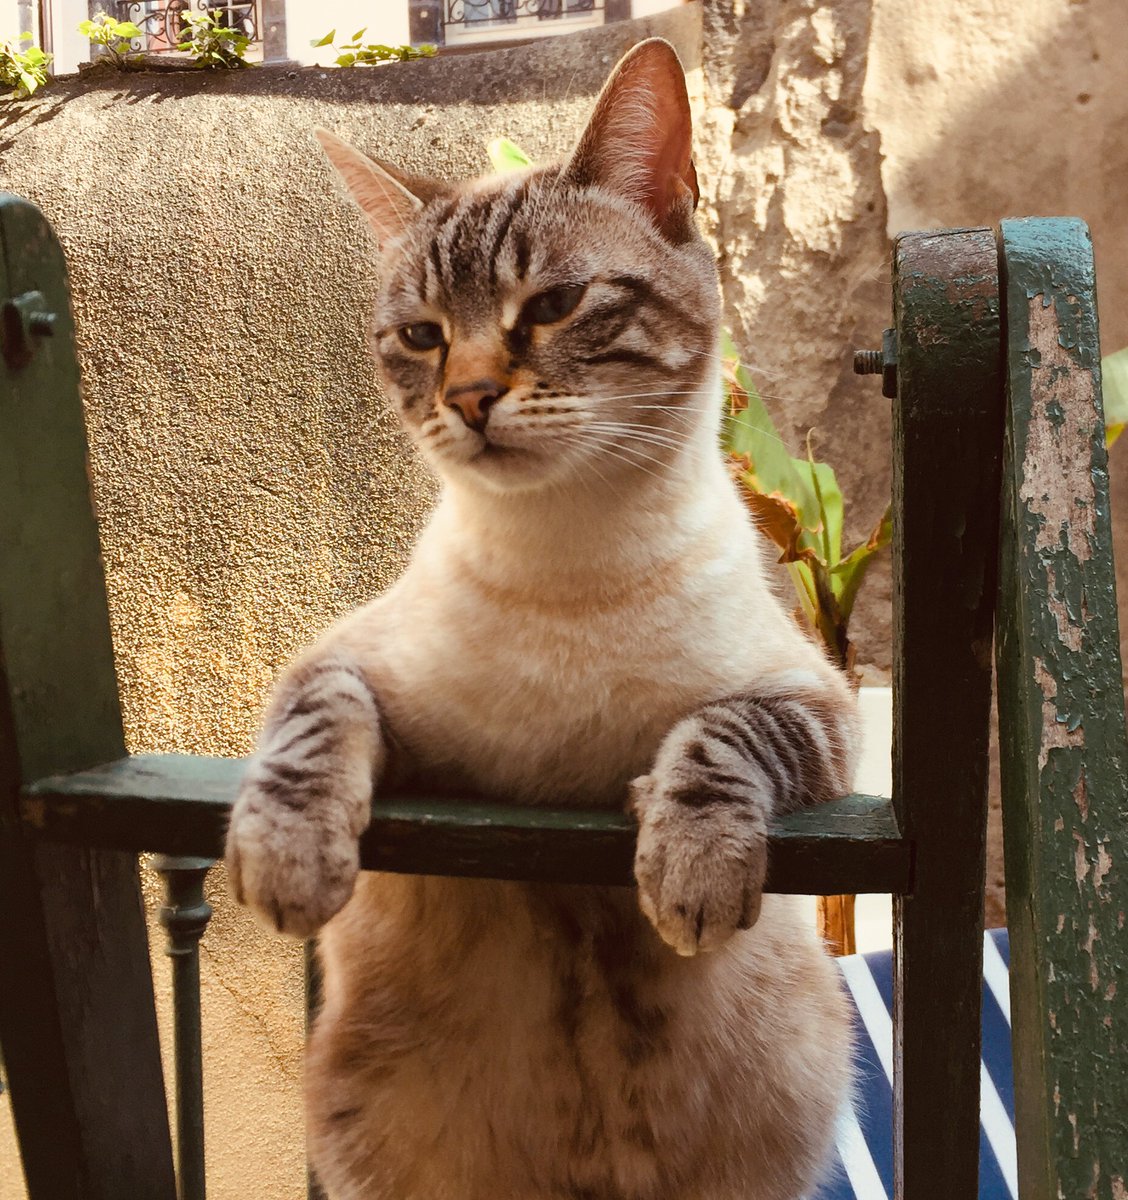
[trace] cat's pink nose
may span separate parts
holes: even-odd
[[[487,422],[490,407],[508,390],[506,386],[492,379],[485,379],[449,388],[444,397],[444,403],[458,411],[467,427],[483,433]]]

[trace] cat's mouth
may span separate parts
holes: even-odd
[[[522,449],[518,447],[504,444],[491,440],[483,434],[481,446],[472,454],[470,461],[485,460],[489,461],[503,459],[522,454]]]

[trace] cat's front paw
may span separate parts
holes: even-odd
[[[314,935],[350,899],[359,870],[358,837],[348,822],[345,806],[327,803],[314,791],[325,783],[312,778],[292,781],[281,793],[266,761],[252,761],[231,815],[225,854],[230,883],[237,901],[250,907],[263,924],[287,935],[303,939]]]
[[[718,948],[737,931],[749,929],[758,919],[767,862],[766,826],[770,800],[762,781],[739,774],[740,764],[709,761],[709,753],[692,731],[679,726],[667,739],[650,774],[634,780],[630,788],[631,805],[640,825],[634,866],[641,907],[661,937],[681,955]]]

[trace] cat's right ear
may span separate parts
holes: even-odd
[[[446,190],[442,184],[399,171],[386,164],[377,163],[329,130],[317,126],[314,132],[330,162],[339,174],[349,195],[367,217],[381,247],[401,234],[425,203]]]
[[[697,177],[692,157],[692,123],[684,73],[674,48],[663,39],[653,38],[640,43],[624,56],[601,92],[588,125],[564,170],[564,177],[583,186],[600,185],[643,206],[659,229],[673,241],[685,240],[699,197]]]

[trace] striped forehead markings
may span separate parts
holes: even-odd
[[[436,282],[449,297],[466,289],[470,281],[480,278],[485,267],[488,286],[493,289],[498,283],[497,263],[514,219],[525,203],[528,192],[528,180],[519,180],[504,191],[462,197],[449,204],[438,220],[432,239],[429,256],[437,277]]]

